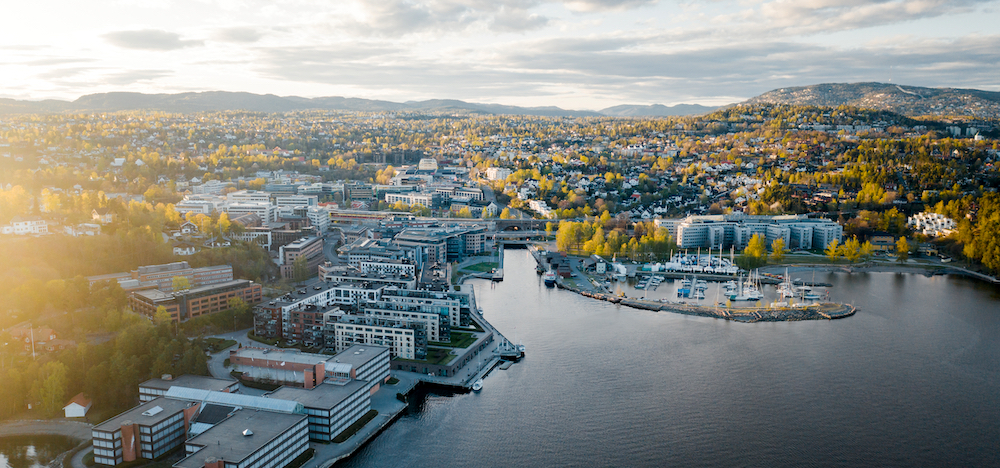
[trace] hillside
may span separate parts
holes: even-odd
[[[284,112],[302,110],[330,110],[384,112],[410,111],[464,113],[583,117],[603,115],[598,112],[567,110],[556,107],[524,107],[471,103],[458,100],[433,100],[398,103],[387,101],[338,97],[305,98],[292,96],[286,97],[238,92],[211,91],[213,92],[167,94],[150,94],[119,92],[85,95],[71,102],[54,100],[40,101],[21,101],[9,99],[0,99],[0,114],[79,112],[106,112],[134,110],[154,110],[180,113],[206,111],[241,110],[256,112]]]
[[[830,83],[807,86],[776,89],[750,99],[745,103],[772,103],[802,105],[831,106],[847,105],[889,111],[909,116],[933,115],[938,116],[968,116],[982,118],[1000,118],[1000,92],[994,92],[971,89],[941,88],[929,88],[882,83],[854,83],[850,84]]]
[[[40,101],[21,101],[9,99],[0,99],[0,114],[83,112],[107,112],[137,110],[152,110],[181,113],[207,111],[240,110],[256,112],[285,112],[303,110],[330,110],[372,112],[429,112],[526,115],[564,117],[594,117],[605,116],[628,117],[701,115],[718,109],[694,104],[682,104],[670,107],[661,105],[620,105],[598,111],[570,110],[552,106],[542,107],[522,107],[497,104],[471,103],[459,100],[439,99],[399,103],[389,101],[339,97],[306,98],[294,96],[263,95],[241,92],[210,92],[167,94],[150,94],[119,92],[85,95],[71,102],[54,100]]]

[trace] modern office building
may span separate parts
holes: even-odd
[[[288,279],[294,276],[294,269],[295,261],[301,257],[305,257],[305,266],[309,276],[315,275],[317,271],[317,266],[325,260],[324,249],[324,241],[322,237],[306,237],[290,243],[279,248],[279,264],[282,277]]]
[[[225,283],[233,280],[233,270],[231,265],[219,265],[196,268],[191,268],[187,261],[181,261],[167,264],[142,266],[130,272],[91,276],[87,278],[91,286],[100,281],[117,281],[124,290],[148,289],[153,288],[168,292],[173,291],[173,277],[181,277],[187,279],[189,287],[193,287]]]
[[[225,283],[208,285],[171,293],[153,289],[134,291],[129,295],[129,304],[133,311],[154,318],[158,307],[163,306],[174,322],[181,322],[189,319],[222,311],[230,308],[230,299],[239,298],[248,304],[254,304],[262,300],[262,286],[249,280],[234,280]]]
[[[350,380],[339,384],[326,383],[311,389],[283,387],[267,395],[271,398],[297,401],[304,405],[308,418],[309,439],[327,443],[371,410],[371,394],[367,389],[368,382],[357,380]]]
[[[209,429],[184,442],[186,457],[173,465],[176,468],[282,468],[307,451],[309,447],[308,415],[293,413],[282,413],[270,411],[256,411],[246,408],[234,408],[232,413],[224,420],[215,424]]]
[[[326,374],[325,364],[334,356],[306,353],[294,348],[282,349],[244,347],[235,350],[231,350],[229,356],[231,365],[236,372],[242,373],[243,378],[254,381],[300,386],[307,388],[312,388],[324,381]]]
[[[95,462],[102,465],[113,466],[138,459],[154,459],[178,447],[184,442],[190,422],[198,410],[199,403],[170,399],[159,397],[118,415],[94,427],[92,432]]]

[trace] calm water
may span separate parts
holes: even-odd
[[[854,303],[861,311],[854,317],[837,321],[748,324],[630,309],[543,287],[527,251],[507,250],[504,281],[493,290],[487,282],[473,283],[487,318],[510,337],[526,344],[527,358],[506,371],[494,370],[480,394],[430,395],[344,465],[354,467],[751,466],[1000,466],[1000,297],[995,287],[956,278],[884,273],[856,274],[816,273],[816,280],[832,283],[831,298]]]
[[[25,436],[0,437],[0,468],[41,468],[54,459],[60,454],[75,447],[78,443],[68,437],[45,435]]]

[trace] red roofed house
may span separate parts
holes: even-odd
[[[73,397],[66,406],[63,407],[66,418],[79,417],[85,417],[92,405],[92,401],[81,392]]]

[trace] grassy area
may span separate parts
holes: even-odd
[[[275,338],[276,339],[270,339],[259,337],[253,334],[253,331],[249,331],[247,336],[250,340],[269,345],[276,346],[279,340]]]
[[[214,338],[206,338],[203,340],[207,349],[213,354],[219,352],[232,346],[238,343],[234,340],[228,339]]]
[[[386,385],[395,385],[399,383],[399,379],[395,378],[396,377],[391,377],[386,383]]]
[[[94,457],[94,453],[92,451],[86,454],[85,454],[82,460],[83,464],[86,466],[90,467],[94,467],[96,464]]]
[[[352,436],[366,424],[377,416],[378,411],[373,409],[368,412],[360,418],[360,419],[332,439],[333,443],[342,443]]]
[[[495,262],[482,262],[464,267],[460,270],[470,272],[488,272],[494,269],[499,267],[499,263]]]
[[[451,348],[429,348],[427,350],[427,357],[423,360],[415,360],[396,358],[394,360],[402,362],[408,362],[420,364],[443,365],[451,361],[454,357],[451,353]]]
[[[476,339],[474,334],[454,331],[451,331],[451,341],[447,343],[439,342],[428,342],[429,345],[436,346],[456,348],[466,348],[474,343]]]

